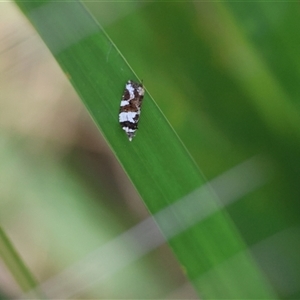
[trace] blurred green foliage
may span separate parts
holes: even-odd
[[[300,279],[299,243],[300,153],[299,99],[300,93],[300,59],[299,55],[300,41],[299,31],[300,23],[298,3],[237,2],[219,3],[137,3],[113,3],[85,2],[86,6],[97,19],[150,92],[205,176],[210,179],[254,155],[262,155],[272,170],[272,179],[267,185],[225,208],[247,245],[251,254],[259,265],[273,289],[283,299],[300,299],[299,283]],[[98,212],[92,201],[82,201],[86,192],[78,191],[73,187],[82,184],[81,180],[70,183],[74,177],[63,169],[63,175],[47,165],[35,171],[63,183],[59,189],[54,181],[55,191],[47,202],[59,191],[58,199],[67,192],[66,202],[52,203],[55,210],[67,210],[71,205],[78,215],[85,211],[85,204],[91,205],[87,212],[88,218]],[[72,249],[76,249],[73,260],[92,248],[99,242],[94,238],[102,225],[93,220],[94,225],[78,224],[77,230],[91,233],[89,241],[75,239]],[[224,294],[228,293],[219,286],[220,278],[224,279],[226,267],[220,263],[219,277],[206,273],[207,287],[212,286],[212,291],[206,290],[207,294]],[[86,218],[65,213],[59,228],[63,228],[61,236],[56,236],[55,243],[64,245],[63,236],[71,236],[68,226]],[[229,280],[227,288],[239,293],[239,288]],[[67,256],[58,252],[57,257],[67,264]],[[94,190],[98,180],[89,179]],[[232,272],[239,272],[243,259],[237,266]],[[203,224],[209,237],[210,228],[208,224]],[[71,204],[67,204],[68,199],[73,199]],[[79,167],[75,172],[82,172]],[[67,248],[63,253],[69,253]]]

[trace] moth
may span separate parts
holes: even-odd
[[[125,89],[122,96],[119,113],[119,122],[122,128],[126,133],[131,142],[136,132],[138,128],[138,124],[141,111],[141,105],[143,100],[144,94],[144,88],[142,83],[138,83],[132,80],[128,80],[125,86]]]

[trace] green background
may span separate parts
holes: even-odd
[[[261,188],[226,206],[213,223],[202,221],[191,234],[194,244],[180,236],[173,242],[182,254],[188,253],[189,265],[198,265],[194,274],[192,269],[186,271],[203,298],[219,298],[223,295],[255,297],[247,283],[232,281],[235,276],[248,278],[250,268],[242,265],[252,263],[254,271],[259,268],[265,279],[259,277],[257,285],[273,291],[269,293],[285,299],[299,298],[300,263],[299,258],[299,208],[300,126],[298,100],[300,95],[299,78],[300,65],[299,50],[299,5],[295,3],[230,2],[226,3],[99,3],[85,2],[86,6],[103,27],[111,40],[141,80],[180,138],[204,176],[209,180],[258,154],[270,172],[270,180]],[[35,251],[49,253],[56,270],[48,270],[49,260],[42,271],[34,271],[42,281],[66,267],[136,222],[142,215],[123,203],[124,191],[130,182],[117,190],[115,175],[107,176],[117,162],[104,163],[109,154],[102,155],[98,147],[85,147],[96,142],[99,137],[96,133],[88,141],[78,137],[65,147],[58,147],[59,140],[32,135],[4,124],[2,132],[2,177],[7,187],[2,211],[5,227],[17,237],[23,233],[20,229],[11,229],[12,220],[27,210],[24,221],[31,219],[38,247]],[[88,80],[94,76],[93,86],[103,86],[103,103],[121,96],[125,75],[131,76],[131,70],[121,70],[122,60],[112,46],[103,42],[103,53],[99,53],[99,68],[93,60],[85,71],[72,53],[77,50],[82,60],[97,55],[97,48],[90,48],[90,40],[80,40],[80,26],[76,28],[76,18],[71,19],[75,32],[66,32],[75,46],[71,49],[50,47],[69,79],[73,83],[97,122],[97,115],[103,122],[102,131],[150,210],[154,212],[196,188],[203,182],[192,162],[160,115],[150,95],[145,97],[139,132],[129,147],[123,132],[112,129],[113,107],[118,111],[119,99],[106,110],[101,107],[96,112],[86,99],[90,96],[96,103],[101,87],[83,95],[79,91],[90,84]],[[174,267],[158,263],[151,269],[152,259],[145,259],[145,266],[124,270],[107,284],[111,289],[96,286],[81,296],[116,297],[146,297],[159,298],[171,292],[185,281],[181,275],[171,275]],[[142,176],[155,180],[162,175],[167,181],[156,183],[169,189],[165,202],[150,203],[145,200],[156,193],[152,184],[139,186],[135,183]],[[151,147],[158,149],[162,156],[161,167],[146,171],[141,161],[151,160]],[[241,258],[235,269],[234,265],[226,266],[227,261],[243,244],[254,261]],[[40,30],[44,39],[51,42],[52,36],[46,21]],[[223,216],[234,228],[233,233],[223,236],[227,229]],[[227,237],[239,233],[236,249]],[[18,83],[3,92],[3,101],[10,98],[11,91]],[[85,134],[91,130],[83,130],[85,122],[78,117],[78,127]],[[114,72],[103,64],[104,60],[112,61]],[[12,109],[12,116],[19,120],[25,117],[16,114],[17,109]],[[184,159],[170,166],[177,154]],[[136,167],[130,151],[139,156]],[[225,251],[218,258],[216,246]],[[26,263],[34,270],[34,264],[27,258]],[[42,237],[49,234],[50,242],[46,243]],[[44,147],[36,147],[42,139]],[[248,294],[240,294],[244,286]],[[91,32],[97,32],[98,28],[90,27]],[[68,115],[66,110],[57,119]],[[94,41],[98,43],[100,39],[95,34]],[[182,185],[175,186],[177,180],[182,181]],[[218,271],[209,273],[217,265]],[[138,277],[139,285],[132,284]],[[120,289],[120,295],[115,293],[114,289]],[[17,247],[22,256],[25,251]],[[20,2],[19,7],[27,7]],[[128,274],[133,274],[130,282]]]

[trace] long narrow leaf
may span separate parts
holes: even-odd
[[[0,255],[3,260],[11,271],[16,281],[24,292],[36,288],[37,283],[33,276],[17,252],[9,239],[1,227],[0,228]],[[34,296],[42,298],[41,294],[36,293]]]

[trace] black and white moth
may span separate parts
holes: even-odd
[[[137,83],[132,80],[130,80],[126,83],[124,92],[122,96],[119,113],[119,122],[122,128],[126,133],[130,142],[135,135],[135,133],[138,128],[138,124],[141,110],[141,106],[144,95],[144,89],[142,83]]]

